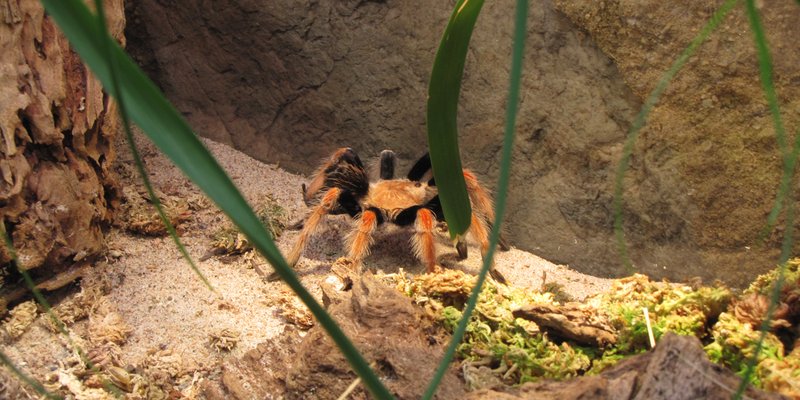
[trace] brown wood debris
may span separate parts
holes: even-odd
[[[616,343],[617,334],[606,319],[593,308],[580,303],[573,302],[562,305],[558,305],[543,303],[527,305],[513,312],[513,316],[535,322],[542,330],[551,332],[561,337],[583,344],[602,347]]]

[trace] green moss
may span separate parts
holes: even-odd
[[[741,373],[754,353],[759,334],[750,324],[741,322],[726,310],[734,297],[729,289],[721,286],[693,288],[689,286],[652,281],[643,274],[613,281],[611,291],[583,300],[583,306],[596,310],[599,319],[606,321],[617,331],[616,344],[601,348],[578,345],[570,341],[556,342],[533,322],[513,316],[513,311],[530,304],[557,304],[554,293],[542,293],[488,282],[480,296],[457,354],[472,371],[488,371],[494,380],[513,385],[545,378],[564,379],[585,374],[597,374],[626,358],[646,351],[650,348],[648,331],[643,309],[647,307],[654,337],[657,342],[666,332],[695,336],[706,342],[705,350],[711,360]],[[448,332],[453,332],[461,317],[464,303],[476,279],[459,271],[447,270],[439,274],[428,274],[413,278],[401,274],[392,279],[398,289],[429,310]],[[753,382],[760,387],[788,393],[800,373],[800,348],[790,357],[785,357],[782,342],[770,332],[763,345]],[[749,290],[761,292],[770,286],[773,272],[759,278]],[[798,261],[792,263],[788,279],[796,279]],[[471,379],[473,386],[478,379]]]
[[[760,336],[760,332],[748,323],[743,323],[735,318],[732,314],[726,312],[721,314],[712,331],[714,341],[705,347],[705,351],[713,362],[727,366],[742,376],[749,360],[756,354],[756,346]],[[780,340],[773,333],[767,333],[757,360],[760,364],[767,360],[779,361],[783,359],[784,349]],[[755,386],[762,387],[758,374],[753,376]]]
[[[654,337],[657,342],[666,331],[682,335],[692,335],[701,338],[707,336],[709,328],[708,322],[717,318],[730,302],[733,293],[726,287],[702,287],[696,290],[684,285],[676,285],[651,281],[645,276],[639,274],[615,281],[610,292],[599,297],[599,308],[605,312],[619,333],[615,355],[638,353],[649,349],[649,338],[643,308],[648,308]]]
[[[751,285],[744,292],[744,294],[756,293],[771,297],[773,289],[773,284],[777,279],[780,269],[779,267],[757,277]],[[788,260],[784,277],[784,285],[782,290],[785,296],[791,292],[800,293],[800,258]]]
[[[764,389],[780,393],[791,398],[800,398],[800,348],[796,347],[794,351],[788,356],[781,360],[768,358],[759,363],[756,372],[757,377]]]

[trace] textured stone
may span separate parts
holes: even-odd
[[[129,48],[200,134],[233,145],[257,159],[277,163],[291,171],[309,173],[335,148],[349,145],[365,158],[391,147],[407,165],[424,153],[426,87],[435,52],[453,2],[397,1],[270,1],[208,2],[195,0],[176,4],[151,0],[129,2]],[[589,1],[544,1],[531,6],[507,220],[508,237],[514,245],[585,272],[611,277],[630,273],[621,264],[614,238],[612,210],[614,174],[630,122],[664,70],[713,12],[714,6],[703,2]],[[695,275],[742,285],[774,264],[779,237],[770,237],[766,247],[755,249],[778,183],[780,162],[763,100],[746,19],[738,10],[679,76],[643,131],[625,182],[625,229],[635,267],[649,275],[680,279]],[[487,2],[476,26],[468,55],[461,96],[459,120],[462,158],[492,188],[497,177],[507,91],[514,1]],[[797,6],[771,3],[764,7],[770,40],[776,53],[777,81],[782,99],[796,99],[797,66],[795,46]],[[785,117],[790,132],[796,128],[798,106],[791,104]]]

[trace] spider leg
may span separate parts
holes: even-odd
[[[480,244],[482,257],[485,258],[489,249],[489,232],[491,228],[491,221],[494,221],[495,215],[492,199],[484,188],[479,183],[476,176],[470,171],[465,169],[463,172],[473,210],[469,232]],[[492,260],[489,269],[490,275],[497,281],[501,283],[506,283],[505,278],[494,267],[494,261]],[[501,234],[500,236],[499,247],[504,250],[510,249]]]
[[[338,188],[334,188],[329,189],[324,195],[319,203],[314,207],[306,220],[304,221],[302,230],[287,258],[287,262],[290,266],[294,266],[300,258],[302,252],[306,245],[308,240],[314,233],[317,229],[324,216],[330,214],[332,210],[336,208],[338,204],[338,199],[342,191]]]
[[[468,193],[474,214],[478,214],[485,222],[487,231],[491,229],[495,216],[493,200],[487,191],[482,187],[477,178],[470,170],[464,169],[463,171]],[[498,244],[503,251],[507,251],[511,248],[501,231]]]
[[[435,182],[433,178],[432,170],[432,166],[429,153],[426,153],[413,165],[406,178],[412,181],[428,181],[429,186],[435,186]]]
[[[360,268],[365,257],[369,255],[370,250],[373,240],[373,234],[378,225],[383,222],[383,217],[379,209],[373,208],[368,208],[362,212],[357,223],[356,229],[348,236],[349,250],[349,256],[356,268]]]
[[[472,220],[469,229],[469,233],[479,242],[481,249],[481,255],[484,260],[487,255],[489,247],[489,224],[482,218],[474,213],[472,215]],[[505,284],[507,283],[504,277],[495,267],[494,260],[491,260],[489,267],[489,274],[498,282]]]
[[[396,157],[394,152],[390,150],[382,150],[380,157],[380,179],[387,180],[394,179],[394,175],[396,163]]]
[[[434,212],[436,217],[440,221],[445,221],[445,219],[440,200],[438,194],[426,203],[424,207]],[[456,243],[456,248],[458,255],[458,260],[465,260],[468,256],[468,249],[466,241],[462,240],[464,239],[460,237]]]
[[[416,218],[414,222],[415,233],[412,237],[413,248],[416,255],[423,263],[426,267],[428,272],[433,272],[437,271],[434,232],[437,222],[435,213],[431,210],[427,208],[420,208],[416,210]]]
[[[485,217],[489,221],[493,221],[495,217],[493,202],[487,191],[480,185],[476,176],[470,170],[464,169],[463,172],[468,193],[473,209],[479,214]]]
[[[337,206],[330,210],[330,214],[338,214],[347,213],[353,216],[360,212],[358,208],[358,199],[366,195],[369,189],[369,180],[363,164],[357,154],[350,148],[340,148],[331,155],[317,170],[308,186],[302,185],[303,197],[307,205],[311,207],[316,203],[320,193],[324,193],[327,188],[339,188],[344,192]]]

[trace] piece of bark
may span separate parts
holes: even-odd
[[[579,303],[567,303],[563,305],[558,305],[543,303],[538,303],[525,306],[513,312],[513,316],[535,322],[540,328],[564,338],[583,344],[602,347],[616,343],[617,335],[605,317],[598,313],[596,309]]]
[[[368,274],[361,276],[353,274],[353,289],[335,294],[327,286],[328,311],[368,362],[372,364],[379,378],[397,399],[416,399],[420,398],[443,353],[446,341],[432,336],[435,330],[420,308],[413,305],[412,300]],[[291,339],[292,333],[286,333],[263,344],[240,359],[226,361],[221,379],[206,385],[205,394],[211,399],[285,398],[290,399],[336,399],[357,377],[323,328],[317,324],[301,339]],[[437,393],[438,399],[455,399],[465,396],[465,385],[459,378],[458,369],[454,365],[447,372]],[[360,384],[349,398],[369,398],[364,385]]]
[[[117,124],[115,108],[97,80],[92,76],[56,25],[37,1],[0,1],[0,88],[0,222],[10,235],[17,252],[19,266],[24,269],[46,267],[36,271],[38,275],[51,275],[63,267],[99,253],[104,249],[102,227],[110,224],[118,202],[118,184],[110,167],[115,157],[113,145]],[[122,34],[125,21],[122,0],[104,0],[108,26],[114,37],[123,42]],[[12,260],[4,246],[0,246],[0,264]]]

